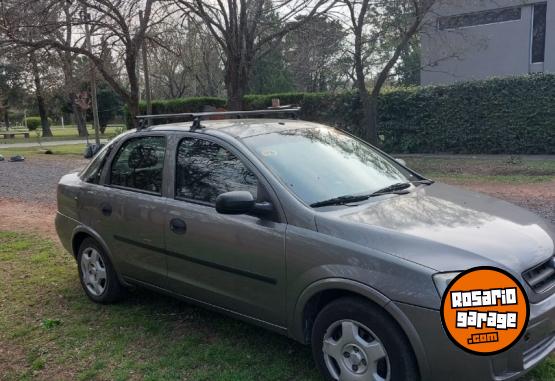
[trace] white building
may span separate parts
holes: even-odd
[[[453,82],[543,72],[555,73],[555,0],[438,0],[421,34],[422,46],[422,84],[448,84]]]

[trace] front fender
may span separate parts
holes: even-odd
[[[388,312],[401,328],[407,337],[414,351],[422,378],[427,380],[430,373],[429,363],[425,354],[424,346],[419,335],[414,326],[408,318],[397,305],[386,296],[377,290],[363,283],[343,278],[326,278],[314,282],[305,288],[299,296],[289,322],[288,327],[289,336],[297,341],[307,344],[304,332],[304,316],[305,307],[311,298],[321,292],[328,290],[337,290],[346,291],[363,297],[381,307]]]

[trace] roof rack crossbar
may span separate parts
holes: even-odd
[[[193,119],[193,129],[200,128],[200,122],[202,118],[214,116],[238,116],[238,117],[250,115],[261,115],[284,114],[291,114],[295,115],[302,109],[299,107],[295,107],[291,108],[285,108],[261,110],[243,111],[228,111],[220,112],[216,111],[212,112],[185,113],[163,114],[139,115],[135,117],[141,122],[151,119],[160,119],[181,118],[188,117]],[[139,123],[140,129],[144,123]]]

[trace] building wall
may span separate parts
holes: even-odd
[[[447,84],[459,81],[481,79],[501,76],[520,75],[535,72],[555,72],[555,0],[547,0],[546,43],[545,64],[531,64],[531,40],[533,13],[533,4],[544,2],[540,0],[439,0],[430,15],[421,35],[422,45],[422,84]],[[438,26],[439,17],[456,15],[520,5],[523,6],[520,20],[483,25],[471,26],[456,29],[440,30]]]

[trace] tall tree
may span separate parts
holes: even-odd
[[[153,29],[149,34],[149,48],[150,73],[154,80],[152,86],[154,98],[175,98],[195,96],[221,96],[224,90],[223,81],[223,72],[220,58],[221,54],[221,48],[209,32],[203,22],[197,16],[191,15]]]
[[[148,29],[155,24],[163,22],[169,13],[167,6],[170,0],[66,0],[66,2],[58,0],[4,0],[0,13],[0,44],[6,46],[21,47],[34,50],[52,49],[86,56],[96,67],[106,81],[125,102],[132,117],[131,124],[136,125],[134,117],[139,112],[139,83],[137,65],[139,52]],[[79,19],[73,21],[74,25],[79,25],[82,30],[87,24],[95,33],[91,47],[71,45],[60,41],[55,35],[65,32],[67,26],[62,8],[68,3],[72,6],[70,11],[80,15]],[[105,63],[106,48],[110,50],[111,54],[116,54],[123,63],[123,76]],[[29,28],[40,31],[39,38],[29,39]],[[139,19],[139,10],[143,10],[143,18]]]
[[[41,74],[41,70],[40,70],[37,56],[35,52],[31,52],[29,55],[29,59],[34,82],[35,92],[36,99],[40,118],[41,122],[42,134],[43,137],[51,137],[52,133],[50,127],[46,109],[46,103],[44,93],[44,89],[42,83]]]
[[[360,100],[363,111],[363,118],[360,125],[362,135],[366,140],[374,144],[378,144],[377,118],[378,114],[378,97],[392,70],[398,62],[401,55],[407,48],[410,41],[420,30],[428,13],[436,0],[399,0],[387,2],[372,0],[342,0],[348,11],[350,27],[353,38],[353,56],[355,84]],[[367,78],[370,68],[375,73],[370,91],[367,86]]]
[[[298,90],[311,92],[332,91],[345,83],[344,74],[339,68],[338,62],[343,56],[346,33],[340,21],[334,20],[327,16],[317,16],[306,22],[299,28],[291,33],[286,37],[287,55],[287,60]]]
[[[21,66],[6,59],[7,53],[3,54],[5,62],[0,63],[0,111],[3,115],[3,119],[6,129],[10,129],[10,122],[9,115],[10,109],[20,104],[25,95],[24,80]]]
[[[86,119],[76,101],[76,95],[79,85],[79,81],[75,75],[75,61],[77,57],[77,53],[67,50],[58,50],[57,54],[62,65],[62,69],[64,76],[64,87],[67,103],[70,107],[78,132],[79,136],[87,136],[88,132],[86,126]],[[71,2],[65,2],[62,6],[63,13],[60,17],[60,22],[65,23],[64,28],[57,30],[54,36],[61,43],[68,47],[75,46],[84,47],[84,38],[76,38],[73,32],[73,22],[79,15],[79,9],[71,6]]]
[[[274,2],[267,0],[229,0],[225,2],[221,0],[210,1],[206,0],[178,0],[179,4],[186,13],[192,13],[198,15],[204,22],[213,36],[221,47],[223,52],[226,88],[229,107],[233,110],[239,110],[243,108],[243,97],[246,91],[256,55],[271,47],[273,42],[282,38],[288,33],[301,26],[303,22],[327,10],[332,6],[333,2],[328,0],[287,0]],[[277,31],[275,21],[266,15],[278,14]],[[295,20],[300,14],[306,16],[298,20]]]

